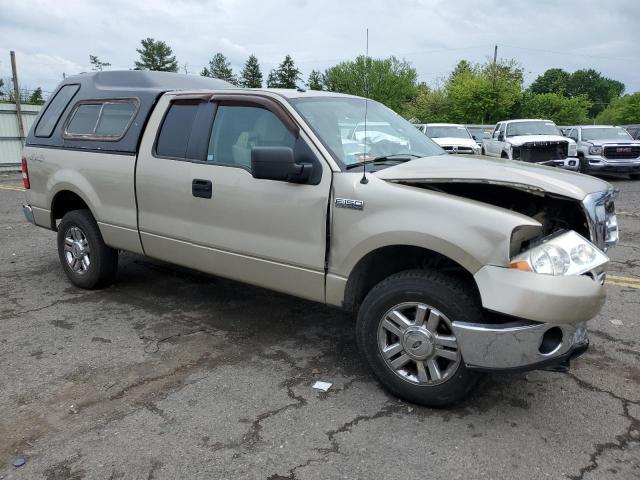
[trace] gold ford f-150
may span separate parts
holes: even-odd
[[[456,402],[471,392],[482,372],[568,368],[569,360],[585,351],[589,343],[584,323],[596,315],[605,301],[606,249],[616,244],[618,235],[612,187],[604,181],[568,171],[508,160],[449,155],[407,121],[379,103],[359,97],[316,91],[236,88],[220,80],[157,72],[107,71],[68,77],[54,92],[31,129],[24,149],[23,170],[27,201],[23,212],[32,223],[56,231],[60,262],[71,283],[91,290],[115,281],[119,250],[128,251],[357,312],[356,335],[359,346],[373,373],[388,390],[409,401],[438,407]]]

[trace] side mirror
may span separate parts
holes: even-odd
[[[473,140],[477,141],[477,139],[476,135],[472,135]]]
[[[254,178],[289,182],[294,183],[304,183],[310,179],[313,168],[313,165],[307,163],[299,164],[295,163],[293,151],[290,147],[262,147],[253,147],[251,151],[251,160],[252,174]]]
[[[498,141],[504,141],[504,133],[500,132],[498,135]]]

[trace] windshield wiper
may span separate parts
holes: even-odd
[[[414,158],[422,158],[423,156],[415,154],[405,153],[400,153],[396,154],[387,155],[376,157],[370,160],[363,161],[347,165],[345,168],[348,170],[358,167],[361,167],[366,164],[380,164],[384,163],[388,161],[393,161],[401,163],[409,161]]]

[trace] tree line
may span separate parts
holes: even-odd
[[[238,73],[234,72],[229,61],[223,53],[217,52],[201,71],[199,75],[221,79],[237,86],[249,88],[294,88],[303,85],[312,90],[323,90],[369,97],[382,103],[405,117],[421,123],[436,122],[491,124],[501,120],[513,118],[547,118],[559,124],[603,123],[610,124],[640,123],[640,92],[624,96],[625,87],[623,83],[606,77],[594,69],[582,69],[571,73],[559,68],[551,68],[537,77],[528,88],[524,88],[524,69],[514,60],[487,61],[483,63],[473,63],[461,59],[452,72],[434,87],[418,82],[418,73],[411,63],[393,56],[380,59],[362,56],[339,63],[322,71],[312,69],[305,82],[291,55],[286,55],[282,62],[269,72],[265,80],[257,57],[251,53]],[[136,50],[140,58],[134,62],[134,69],[177,72],[179,66],[171,47],[163,41],[145,37]],[[89,58],[92,70],[99,71],[111,65],[90,54]]]

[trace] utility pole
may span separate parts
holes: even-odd
[[[497,46],[497,43],[494,47],[494,49],[493,64],[495,65],[497,61],[498,44]]]
[[[19,134],[22,142],[25,140],[25,136],[21,110],[20,94],[15,55],[15,51],[10,51],[11,64],[12,70],[12,76],[14,91],[14,98],[16,106],[16,111],[18,124]]]

